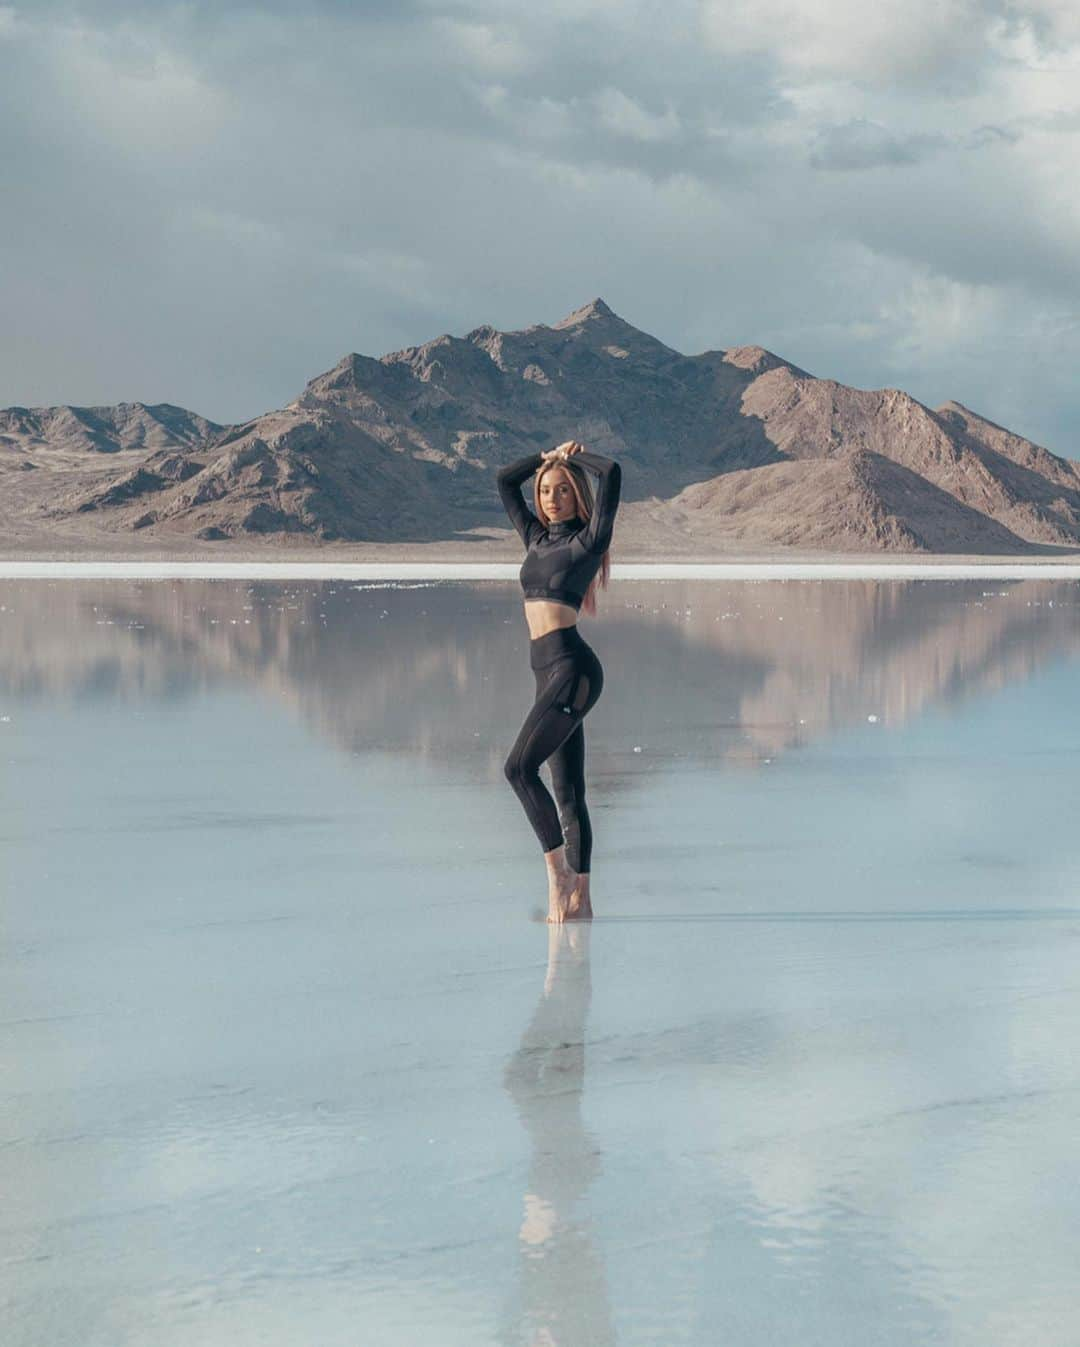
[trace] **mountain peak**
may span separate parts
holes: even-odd
[[[596,297],[585,305],[575,310],[554,325],[554,330],[561,330],[580,325],[586,322],[610,319],[621,321],[601,297]]]
[[[940,415],[958,412],[963,419],[973,418],[994,429],[1007,434],[1011,433],[1004,427],[973,411],[956,399],[949,399],[934,410]]]

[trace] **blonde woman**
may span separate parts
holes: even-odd
[[[530,639],[530,665],[537,681],[535,699],[503,768],[544,851],[549,883],[549,922],[592,918],[590,887],[592,831],[585,800],[583,719],[599,699],[603,684],[603,666],[576,628],[579,609],[595,614],[597,583],[606,587],[610,565],[608,551],[621,491],[621,466],[615,461],[587,450],[571,439],[550,450],[531,455],[497,471],[497,485],[504,507],[528,550],[519,572]],[[535,471],[534,512],[526,506],[519,487]],[[548,760],[555,800],[540,779],[539,767]],[[588,468],[599,478],[595,499],[584,470]]]

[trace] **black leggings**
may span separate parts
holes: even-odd
[[[591,871],[592,830],[585,800],[583,719],[601,695],[604,674],[599,659],[574,626],[556,629],[530,641],[530,663],[536,678],[536,697],[504,765],[504,773],[519,798],[545,853],[565,843],[567,863],[578,874]],[[555,801],[540,779],[539,767],[548,760]]]

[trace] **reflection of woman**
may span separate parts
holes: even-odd
[[[599,1169],[598,1155],[581,1119],[585,1069],[584,1035],[591,994],[587,926],[550,930],[547,981],[534,1014],[504,1072],[504,1084],[530,1137],[532,1153],[519,1242],[522,1304],[500,1335],[506,1343],[528,1343],[532,1347],[608,1347],[614,1342],[603,1262],[592,1239],[588,1219],[574,1211]]]
[[[532,455],[499,470],[496,483],[506,511],[528,549],[520,574],[530,638],[530,664],[536,679],[535,701],[504,764],[505,774],[519,798],[544,851],[549,883],[549,922],[592,917],[590,884],[592,832],[585,800],[583,721],[602,691],[603,671],[595,652],[582,638],[576,626],[579,607],[595,614],[597,581],[606,586],[609,569],[608,549],[622,485],[619,463],[586,450],[576,441],[566,441],[555,449]],[[519,486],[535,471],[535,514],[524,504]],[[539,767],[548,760],[555,801],[539,777]],[[583,466],[598,474],[599,488],[595,502]]]

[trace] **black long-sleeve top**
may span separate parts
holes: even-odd
[[[551,522],[545,527],[525,503],[520,488],[522,483],[543,465],[544,460],[539,452],[497,470],[498,492],[508,515],[528,549],[519,573],[525,598],[541,598],[567,604],[578,610],[588,587],[599,568],[604,553],[610,544],[621,492],[621,468],[619,462],[589,451],[578,451],[568,459],[593,472],[599,478],[592,515],[587,522],[576,516],[568,520]]]

